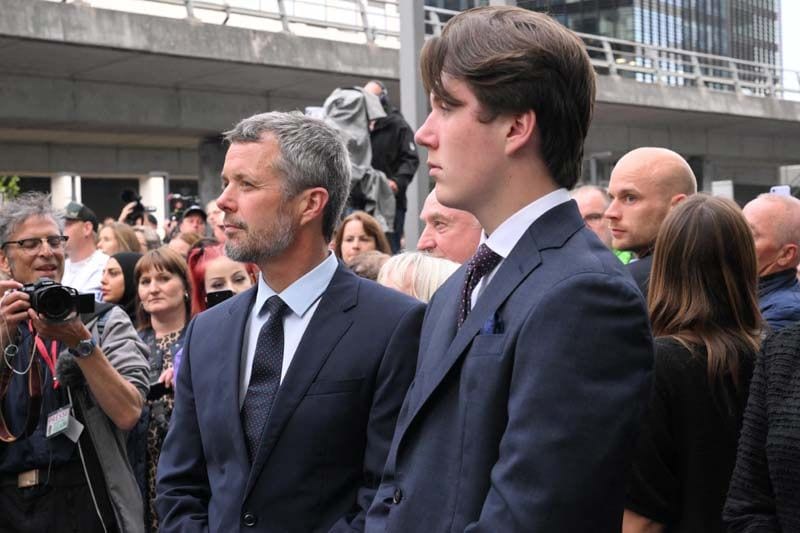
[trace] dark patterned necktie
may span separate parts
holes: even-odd
[[[461,298],[459,311],[458,326],[460,328],[466,319],[471,309],[471,296],[480,279],[492,271],[501,261],[502,257],[493,251],[485,244],[481,244],[475,254],[468,262],[466,272],[464,284],[462,288]]]
[[[264,308],[269,314],[267,322],[262,326],[257,340],[250,379],[241,412],[242,425],[245,433],[250,461],[252,463],[256,455],[263,431],[270,414],[271,409],[280,384],[283,359],[284,336],[283,331],[283,316],[288,308],[278,295],[274,295],[265,302]]]

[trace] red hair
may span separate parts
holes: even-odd
[[[215,244],[208,246],[197,246],[190,250],[188,257],[188,261],[189,273],[191,281],[191,317],[207,309],[206,299],[205,280],[206,264],[211,261],[223,256],[225,256],[223,244]],[[256,265],[252,263],[242,263],[246,270],[253,280],[257,279],[258,269]]]

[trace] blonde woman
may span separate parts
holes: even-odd
[[[459,268],[459,264],[443,258],[439,258],[420,252],[407,252],[392,257],[384,264],[378,275],[378,283],[397,290],[427,303],[439,287]]]

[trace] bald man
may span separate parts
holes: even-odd
[[[775,331],[800,320],[800,284],[796,278],[797,267],[800,262],[800,200],[793,197],[773,194],[762,194],[745,206],[743,212],[753,233],[759,273],[759,306],[763,317],[771,330]]]
[[[438,202],[434,189],[425,200],[420,217],[425,226],[417,245],[418,250],[427,252],[436,257],[442,257],[461,264],[469,260],[478,248],[482,229],[476,217],[469,212],[446,207]]]
[[[658,232],[663,221],[672,208],[687,197],[697,192],[697,182],[694,174],[686,160],[676,153],[665,148],[643,147],[628,152],[618,161],[611,174],[608,190],[611,202],[605,213],[611,232],[613,247],[619,250],[627,250],[636,253],[640,260],[628,264],[631,273],[646,298],[652,259],[652,254]]]

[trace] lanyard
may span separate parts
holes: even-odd
[[[51,346],[50,353],[48,353],[44,342],[37,333],[34,339],[36,348],[47,365],[50,370],[53,381],[53,388],[56,389],[60,387],[57,378],[55,366],[57,357],[57,341],[53,340],[51,342]],[[28,324],[29,331],[33,334],[33,328],[31,320]]]
[[[5,364],[0,371],[0,442],[10,443],[15,441],[24,435],[28,435],[32,434],[38,423],[42,397],[41,370],[39,362],[32,350],[31,355],[31,366],[28,375],[28,401],[25,427],[20,434],[14,435],[9,429],[2,411],[2,406],[8,391],[12,376],[12,371]]]

